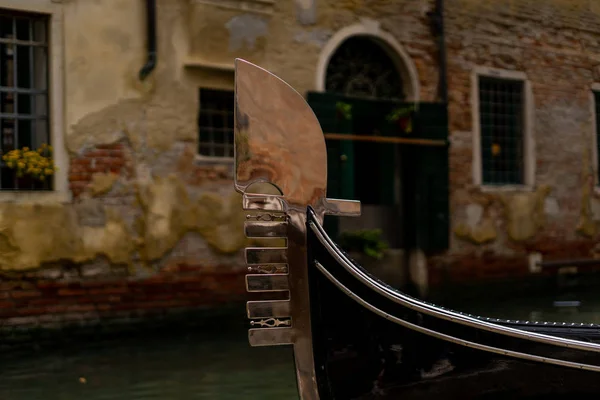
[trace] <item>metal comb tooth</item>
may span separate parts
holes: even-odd
[[[246,248],[245,255],[246,262],[248,265],[265,264],[287,264],[287,248],[277,247],[249,247],[251,248]]]
[[[247,302],[247,315],[249,319],[264,318],[283,318],[290,317],[290,300],[269,300],[267,301],[251,301]]]
[[[278,345],[288,345],[294,343],[294,330],[290,327],[275,327],[273,328],[254,328],[249,330],[248,336],[250,345],[254,347]]]
[[[248,292],[276,292],[289,290],[289,275],[285,274],[262,274],[254,275],[248,274],[246,277],[246,288]]]
[[[245,221],[244,228],[246,237],[251,238],[285,238],[287,235],[287,230],[288,224],[284,221]]]

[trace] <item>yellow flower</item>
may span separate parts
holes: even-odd
[[[492,155],[496,156],[500,154],[501,150],[501,146],[498,144],[494,143],[493,145],[492,143]]]
[[[44,171],[45,175],[51,175],[53,171],[51,169],[47,168]]]

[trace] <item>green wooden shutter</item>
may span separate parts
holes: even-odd
[[[327,198],[354,199],[354,145],[352,141],[326,140],[327,152]],[[346,102],[343,96],[331,93],[309,92],[306,99],[318,119],[324,133],[352,133],[352,119],[345,119],[338,111],[337,106],[338,102]],[[324,227],[330,236],[337,237],[338,231],[338,224],[337,217],[329,217],[325,216]]]
[[[413,192],[408,194],[408,200],[414,211],[411,223],[415,233],[412,245],[416,247],[429,252],[446,250],[449,246],[449,179],[448,146],[441,147],[431,146],[406,146],[403,153],[406,158],[405,171],[409,168],[412,173],[407,190]],[[448,140],[448,119],[446,105],[436,103],[421,103],[414,119],[414,129],[415,137],[422,138]]]

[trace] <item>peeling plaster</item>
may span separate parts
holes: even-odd
[[[332,30],[326,29],[322,29],[318,28],[313,30],[303,30],[299,32],[294,36],[294,40],[299,43],[312,44],[317,45],[320,49],[326,44],[333,34]]]
[[[461,239],[470,241],[477,244],[481,244],[493,241],[496,239],[497,235],[495,225],[492,219],[484,215],[485,211],[485,205],[475,203],[473,204],[469,204],[466,208],[466,222],[459,223],[455,230],[455,234]]]
[[[560,213],[560,208],[557,199],[553,198],[546,198],[544,204],[544,211],[547,215],[554,216],[558,216]]]
[[[96,196],[104,194],[111,190],[118,177],[118,175],[114,173],[97,173],[92,176],[92,180],[89,189],[92,195]]]
[[[268,24],[265,19],[255,15],[247,14],[243,14],[234,17],[227,22],[225,26],[229,31],[229,51],[233,52],[245,47],[249,48],[250,50],[254,49],[257,39],[261,37],[265,37],[268,33]]]
[[[533,192],[524,192],[499,195],[500,199],[504,207],[505,217],[507,221],[507,231],[509,238],[515,241],[523,241],[532,238],[545,223],[545,200],[551,191],[551,188],[547,185],[541,185]]]
[[[25,270],[39,267],[46,263],[70,260],[76,263],[87,262],[104,255],[112,264],[133,265],[134,253],[139,252],[142,262],[149,262],[162,258],[187,232],[198,232],[215,252],[232,255],[248,244],[243,228],[245,214],[241,206],[241,195],[232,191],[228,198],[213,192],[205,193],[196,198],[191,197],[181,180],[173,175],[165,178],[157,177],[149,184],[136,186],[139,203],[143,211],[134,227],[128,225],[117,208],[101,204],[93,199],[87,199],[75,205],[0,204],[0,270]]]
[[[316,0],[295,0],[296,6],[296,12],[297,20],[300,24],[305,25],[315,24],[317,20],[316,15]]]

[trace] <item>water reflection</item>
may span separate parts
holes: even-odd
[[[592,288],[541,294],[537,293],[529,295],[513,296],[507,295],[476,299],[472,298],[468,301],[462,300],[454,302],[448,305],[454,309],[482,316],[515,320],[522,320],[579,323],[588,323],[600,324],[600,292]],[[507,287],[507,294],[511,289]]]
[[[285,400],[297,398],[291,348],[283,347],[252,348],[248,345],[245,319],[237,314],[233,316],[228,314],[217,319],[194,318],[203,321],[200,325],[183,327],[165,322],[161,323],[162,330],[152,329],[120,336],[110,340],[101,335],[81,341],[68,341],[60,347],[38,351],[27,350],[18,354],[0,355],[0,400],[121,400],[170,399],[174,400],[195,399],[267,399]],[[524,296],[491,296],[471,297],[471,300],[446,304],[457,310],[498,318],[594,323],[600,323],[600,294],[593,290]]]
[[[220,329],[217,324],[209,333],[196,330],[147,336],[139,336],[90,344],[80,343],[52,351],[30,352],[1,357],[0,400],[59,400],[174,399],[297,399],[291,348],[249,348],[243,327]]]

